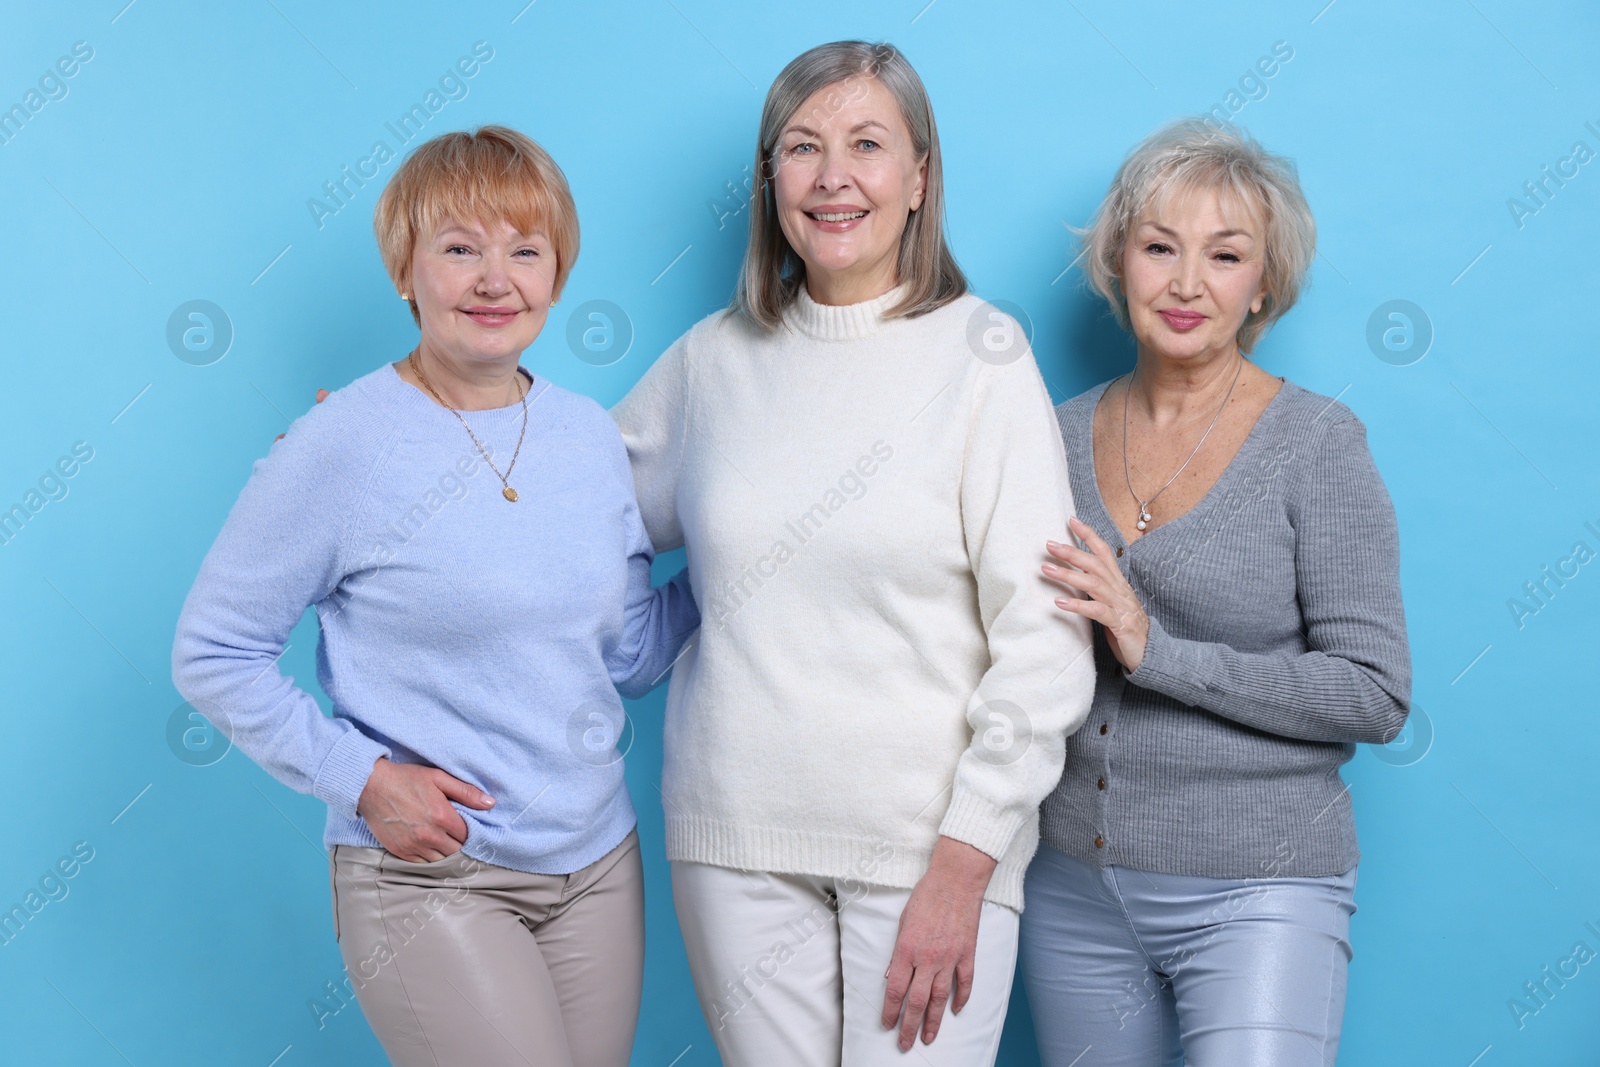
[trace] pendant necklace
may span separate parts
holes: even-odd
[[[503,475],[490,458],[488,453],[460,412],[445,402],[424,375],[413,351],[407,358],[412,370],[436,401],[456,416],[468,433],[484,460],[502,481],[504,498],[510,502],[518,501],[518,493],[508,484],[508,478],[514,467],[527,430],[528,414],[525,389],[521,385],[521,373],[517,373],[519,393],[522,409],[522,422],[517,445]]]
[[[1130,372],[1124,396],[1123,451],[1125,478],[1129,490],[1139,507],[1139,518],[1135,525],[1138,530],[1144,531],[1152,520],[1149,507],[1177,478],[1193,459],[1211,432],[1235,389],[1245,360],[1241,352],[1237,365],[1234,378],[1215,415],[1190,454],[1169,479],[1148,499],[1141,500],[1132,483],[1128,460],[1127,444],[1129,400],[1134,373]]]

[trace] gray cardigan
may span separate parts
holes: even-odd
[[[1398,576],[1398,541],[1393,505],[1371,459],[1361,421],[1342,404],[1285,382],[1211,491],[1189,512],[1128,545],[1106,512],[1094,473],[1091,420],[1106,383],[1057,408],[1078,516],[1120,553],[1120,565],[1151,616],[1146,656],[1132,675],[1121,670],[1096,626],[1097,685],[1089,719],[1068,741],[1063,777],[1042,808],[1042,841],[1093,864],[1216,878],[1302,877],[1340,875],[1359,861],[1350,799],[1338,772],[1360,743],[1384,743],[1398,735],[1409,708],[1410,662]]]

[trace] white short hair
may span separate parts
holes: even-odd
[[[1317,229],[1291,160],[1268,152],[1246,132],[1208,117],[1183,119],[1160,128],[1135,147],[1120,166],[1103,201],[1080,236],[1089,284],[1107,300],[1124,328],[1129,328],[1127,301],[1119,281],[1128,234],[1139,217],[1153,204],[1164,204],[1198,190],[1213,190],[1248,211],[1264,228],[1264,271],[1262,281],[1266,296],[1260,311],[1248,314],[1238,333],[1237,344],[1247,354],[1271,325],[1297,302],[1315,252]]]

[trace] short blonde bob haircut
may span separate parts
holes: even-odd
[[[891,92],[909,129],[914,150],[927,161],[923,203],[911,214],[901,235],[897,274],[905,295],[885,313],[888,317],[917,317],[951,302],[967,292],[968,283],[947,246],[944,230],[942,159],[931,103],[922,81],[905,57],[892,45],[851,40],[813,47],[790,62],[771,85],[761,114],[755,158],[756,186],[752,192],[749,239],[731,309],[769,331],[776,329],[805,279],[805,265],[782,232],[777,211],[774,182],[781,134],[807,100],[821,90],[858,76],[875,79]]]
[[[558,298],[579,253],[579,228],[575,204],[563,172],[545,150],[525,135],[504,126],[486,125],[473,132],[451,132],[425,142],[408,157],[388,182],[375,207],[374,229],[385,268],[400,293],[412,293],[412,259],[418,241],[428,239],[441,224],[476,222],[487,227],[507,222],[523,234],[543,233],[548,239],[556,260],[552,299]],[[409,299],[413,317],[421,324],[415,299]]]
[[[1130,328],[1126,297],[1119,282],[1129,233],[1147,209],[1167,207],[1195,192],[1217,191],[1225,209],[1243,210],[1263,229],[1264,258],[1263,287],[1266,294],[1261,310],[1248,314],[1237,334],[1238,348],[1248,354],[1263,334],[1297,302],[1316,249],[1316,227],[1291,159],[1269,153],[1245,131],[1209,119],[1192,118],[1176,121],[1158,130],[1135,147],[1118,169],[1107,194],[1087,226],[1079,232],[1089,285],[1108,301],[1124,329]]]

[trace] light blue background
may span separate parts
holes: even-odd
[[[375,1064],[382,1054],[354,1006],[318,1023],[307,1003],[342,971],[329,917],[321,804],[283,788],[235,751],[204,768],[182,763],[168,745],[170,640],[181,599],[252,463],[321,386],[337,387],[411,347],[415,330],[381,270],[368,222],[383,173],[319,230],[305,202],[376,139],[478,40],[495,54],[426,131],[508,122],[540,140],[567,170],[580,208],[585,245],[568,293],[526,362],[557,382],[612,404],[676,335],[727,299],[744,237],[742,214],[718,220],[746,172],[763,92],[785,62],[809,45],[851,36],[890,40],[905,49],[932,91],[944,143],[952,244],[980,293],[1025,307],[1051,393],[1060,401],[1125,368],[1130,348],[1083,290],[1065,226],[1085,220],[1125,150],[1162,120],[1212,108],[1280,40],[1294,52],[1237,120],[1299,163],[1323,250],[1304,301],[1257,351],[1265,367],[1346,402],[1361,415],[1399,511],[1419,729],[1383,755],[1364,749],[1347,769],[1364,847],[1343,1063],[1362,1065],[1593,1065],[1600,1045],[1600,961],[1584,967],[1519,1027],[1507,1002],[1600,929],[1595,678],[1600,563],[1589,563],[1519,628],[1506,602],[1583,542],[1599,552],[1595,328],[1600,162],[1588,163],[1519,228],[1506,202],[1580,141],[1600,152],[1600,17],[1589,3],[1485,0],[1156,3],[836,2],[774,6],[724,0],[494,0],[474,5],[156,0],[10,3],[0,15],[0,107],[10,107],[80,39],[95,55],[0,151],[4,223],[0,510],[20,501],[51,463],[85,440],[95,455],[0,553],[7,730],[0,756],[0,801],[7,816],[0,908],[18,904],[59,856],[87,840],[95,855],[0,953],[7,1062],[164,1065]],[[692,1067],[718,1062],[694,1000],[670,904],[661,843],[659,693],[631,707],[638,737],[627,764],[650,876],[648,975],[635,1064]],[[637,332],[627,357],[606,368],[582,363],[566,343],[566,314],[589,298],[615,301]],[[168,315],[193,298],[220,304],[236,332],[227,356],[209,367],[180,362],[165,341]],[[1421,362],[1391,366],[1368,348],[1368,317],[1393,298],[1421,306],[1435,335]],[[1020,991],[1000,1061],[1036,1063]],[[283,664],[310,679],[315,625],[301,625]]]

